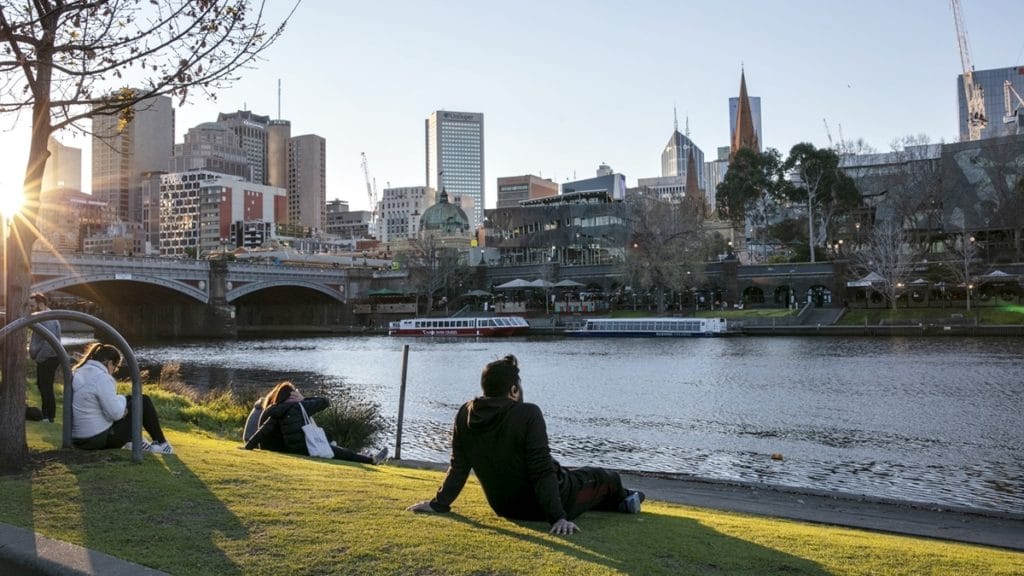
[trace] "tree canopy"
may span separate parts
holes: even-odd
[[[791,185],[785,188],[785,194],[790,201],[803,204],[808,209],[808,232],[811,261],[815,261],[814,247],[827,244],[829,239],[834,235],[838,219],[846,216],[863,203],[854,181],[839,168],[839,156],[836,151],[828,148],[820,149],[809,143],[799,143],[791,148],[789,155],[783,165],[783,170],[796,176]]]
[[[22,211],[13,220],[7,241],[7,321],[20,318],[30,282],[30,253],[35,239],[42,177],[48,156],[48,138],[57,131],[69,127],[88,134],[90,127],[86,121],[98,115],[118,116],[122,126],[131,121],[133,106],[149,98],[164,95],[177,98],[180,105],[196,90],[211,98],[252,64],[280,36],[298,1],[284,19],[268,28],[265,1],[233,0],[8,0],[0,5],[0,113],[32,122],[29,154],[24,178]],[[4,345],[3,385],[0,389],[0,469],[19,468],[28,456],[24,435],[24,348],[19,345]]]

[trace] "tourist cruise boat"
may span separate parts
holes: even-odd
[[[656,317],[654,318],[589,318],[578,330],[570,330],[565,333],[572,336],[605,337],[656,337],[697,336],[713,336],[724,335],[727,331],[727,323],[725,318],[698,318]]]
[[[490,317],[417,318],[389,322],[389,335],[396,336],[436,336],[440,337],[455,336],[509,336],[519,334],[527,330],[529,325],[525,318],[518,316],[492,316]]]

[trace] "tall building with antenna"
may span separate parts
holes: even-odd
[[[266,183],[272,186],[283,188],[288,188],[289,150],[289,142],[291,138],[291,126],[289,121],[281,118],[281,83],[278,79],[278,103],[277,118],[269,121],[267,128],[267,143],[266,156],[267,174]]]
[[[691,171],[694,172],[699,186],[705,189],[704,166],[704,152],[692,142],[689,136],[689,125],[687,117],[686,135],[680,133],[677,116],[675,116],[673,132],[662,153],[661,160],[662,168],[661,177],[681,177],[682,182],[686,182],[690,175]],[[691,163],[691,150],[695,161]]]

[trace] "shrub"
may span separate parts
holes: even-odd
[[[318,413],[314,417],[318,425],[324,429],[328,439],[335,441],[338,445],[359,452],[373,446],[377,437],[386,428],[386,423],[380,412],[379,405],[358,402],[347,398],[332,398],[330,407]]]

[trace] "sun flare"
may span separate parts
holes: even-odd
[[[4,188],[0,190],[0,214],[5,219],[9,220],[22,209],[24,197],[20,190],[15,190]]]

